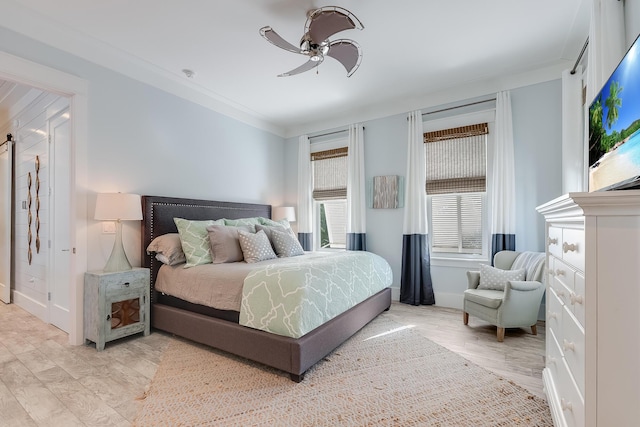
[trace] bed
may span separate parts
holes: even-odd
[[[151,269],[151,327],[164,331],[285,371],[293,381],[301,382],[306,371],[381,313],[389,309],[391,301],[391,291],[388,286],[300,337],[294,338],[256,329],[238,324],[239,313],[234,310],[219,310],[185,301],[156,291],[155,284],[162,263],[152,254],[147,253],[146,248],[156,237],[177,232],[174,217],[197,220],[235,219],[257,217],[271,218],[271,205],[224,202],[154,196],[143,196],[142,266]]]

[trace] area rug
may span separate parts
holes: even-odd
[[[486,370],[420,335],[417,331],[388,319],[381,315],[307,372],[303,382],[295,383],[283,372],[184,340],[176,339],[168,347],[147,393],[140,401],[140,407],[134,425],[139,426],[454,426],[552,426],[551,416],[546,401],[531,394],[521,387]]]

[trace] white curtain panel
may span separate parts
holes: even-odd
[[[310,141],[308,135],[302,135],[299,137],[298,158],[298,217],[297,222],[299,238],[305,250],[311,250],[311,238],[313,230],[312,213],[312,181],[311,170],[310,147]]]
[[[364,160],[364,132],[362,124],[354,124],[349,126],[348,150],[347,213],[347,249],[354,250],[366,250],[366,194]]]
[[[569,69],[562,72],[562,183],[563,193],[586,191],[585,184],[586,180],[585,153],[586,142],[584,138],[584,109],[582,103],[582,68],[577,66],[575,74],[571,74]]]
[[[587,68],[587,86],[586,103],[589,105],[622,58],[626,50],[624,14],[624,2],[616,0],[592,0],[591,17],[589,32],[589,38]]]
[[[423,133],[423,123],[421,110],[410,112],[408,119],[408,145],[407,176],[405,182],[405,200],[403,230],[403,235],[418,234],[427,234],[426,199],[426,193],[425,189],[426,181],[425,147]]]
[[[491,188],[491,206],[492,260],[495,252],[506,249],[515,250],[515,184],[513,131],[510,92],[504,91],[496,94],[496,132],[493,162],[493,174]]]
[[[430,261],[426,206],[426,169],[422,114],[419,110],[410,113],[408,119],[408,144],[405,200],[403,230],[403,243],[399,301],[406,304],[417,305],[425,304],[430,305],[435,304],[432,280],[430,272]]]

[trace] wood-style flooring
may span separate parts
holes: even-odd
[[[141,334],[108,343],[104,351],[97,352],[94,345],[69,346],[67,335],[53,326],[45,324],[15,305],[0,304],[0,426],[129,426],[135,417],[138,397],[142,396],[154,375],[164,350],[172,339],[169,335],[155,331],[145,338]],[[385,315],[400,323],[412,325],[426,337],[478,364],[524,387],[536,395],[543,396],[541,374],[544,364],[544,322],[539,322],[537,337],[524,330],[507,330],[504,343],[497,343],[495,328],[471,316],[469,326],[462,325],[462,314],[459,310],[426,306],[416,307],[395,303]]]

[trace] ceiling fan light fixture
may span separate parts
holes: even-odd
[[[278,77],[292,76],[315,68],[323,61],[325,56],[333,57],[344,66],[349,77],[356,71],[360,64],[362,57],[361,47],[353,40],[343,39],[332,42],[328,39],[335,34],[342,31],[352,29],[362,30],[364,27],[357,17],[346,9],[334,6],[329,6],[309,11],[308,15],[304,33],[297,48],[277,34],[270,26],[260,28],[260,35],[268,41],[276,46],[289,51],[307,56],[308,62],[288,72],[278,75]],[[336,52],[330,51],[335,46]]]

